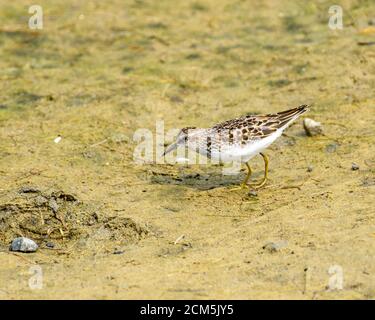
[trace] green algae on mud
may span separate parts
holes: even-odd
[[[327,27],[329,2],[307,3],[284,1],[141,1],[39,2],[44,9],[45,28],[35,33],[27,29],[27,1],[12,4],[0,3],[0,215],[2,251],[0,255],[0,298],[67,298],[74,292],[77,298],[298,298],[307,299],[374,298],[374,191],[375,64],[373,46],[359,46],[357,41],[371,41],[372,35],[359,34],[358,30],[367,24],[375,5],[370,1],[346,1],[342,3],[344,11],[344,29],[333,31]],[[133,163],[134,133],[139,128],[155,129],[155,120],[164,120],[166,129],[192,125],[204,127],[248,113],[269,113],[312,102],[313,106],[306,116],[323,123],[324,136],[306,138],[301,122],[295,123],[268,151],[270,161],[270,183],[254,197],[242,192],[229,192],[228,187],[242,180],[244,172],[237,176],[223,176],[219,166],[199,166],[137,165]],[[20,257],[7,252],[8,241],[21,233],[33,237],[41,237],[42,245],[53,240],[59,250],[42,249],[34,254]],[[36,292],[27,288],[28,268],[36,262],[43,267],[45,288]],[[344,273],[344,290],[327,291],[331,265],[340,265]],[[32,194],[19,194],[21,187],[31,185],[40,190],[48,205],[37,205]],[[287,248],[270,253],[262,248],[269,242],[287,241]],[[256,157],[253,162],[255,179],[261,176],[262,164]],[[54,198],[62,211],[59,219],[48,204]],[[80,203],[54,197],[57,192],[73,195]],[[352,162],[359,164],[359,170],[351,171]],[[45,237],[49,226],[53,229],[50,238]],[[63,138],[57,144],[53,141],[59,135]]]

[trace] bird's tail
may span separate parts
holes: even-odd
[[[295,108],[280,112],[275,114],[269,115],[269,116],[273,117],[278,120],[279,124],[278,125],[279,128],[283,128],[288,126],[291,122],[295,120],[301,115],[309,110],[309,106],[307,105],[299,105],[301,106]]]

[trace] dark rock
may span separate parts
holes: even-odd
[[[22,186],[19,190],[18,192],[21,193],[38,193],[41,191],[37,188],[32,186]]]
[[[55,244],[51,242],[47,242],[46,245],[46,247],[51,248],[51,249],[55,247]]]
[[[113,253],[114,254],[119,255],[125,253],[125,251],[124,250],[116,249],[115,249]]]
[[[55,191],[51,193],[51,197],[55,199],[60,199],[64,201],[74,202],[79,200],[74,196],[75,195],[64,193],[66,192],[60,191]]]
[[[355,163],[352,163],[351,170],[355,171],[359,170],[359,165]]]

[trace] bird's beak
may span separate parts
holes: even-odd
[[[165,151],[162,156],[164,156],[174,150],[177,149],[177,145],[178,146],[176,142],[174,143],[173,143],[167,147]]]

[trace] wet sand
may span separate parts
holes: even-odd
[[[375,33],[365,32],[375,8],[370,2],[359,5],[359,1],[344,1],[344,29],[334,31],[327,26],[329,1],[316,4],[293,4],[288,1],[157,1],[92,1],[79,4],[73,1],[39,1],[44,10],[44,29],[36,32],[28,30],[27,0],[11,4],[0,2],[0,298],[60,299],[65,298],[124,299],[343,299],[375,299],[375,212],[374,208],[375,192],[375,46],[358,44],[374,41]],[[193,125],[203,127],[249,113],[269,113],[310,103],[312,107],[306,116],[322,123],[324,135],[307,137],[300,118],[266,151],[270,158],[270,179],[266,187],[254,195],[229,189],[244,178],[245,169],[237,176],[223,176],[221,166],[135,164],[133,133],[140,128],[150,129],[155,134],[155,121],[164,120],[166,130]],[[39,251],[28,254],[9,252],[9,244],[16,236],[26,236],[38,242]],[[43,284],[41,289],[31,289],[29,283],[36,266],[41,267]],[[255,180],[262,177],[263,163],[257,156],[252,162]],[[329,284],[342,275],[343,289],[330,290]],[[352,171],[352,162],[360,167]],[[60,134],[60,143],[53,142]]]

